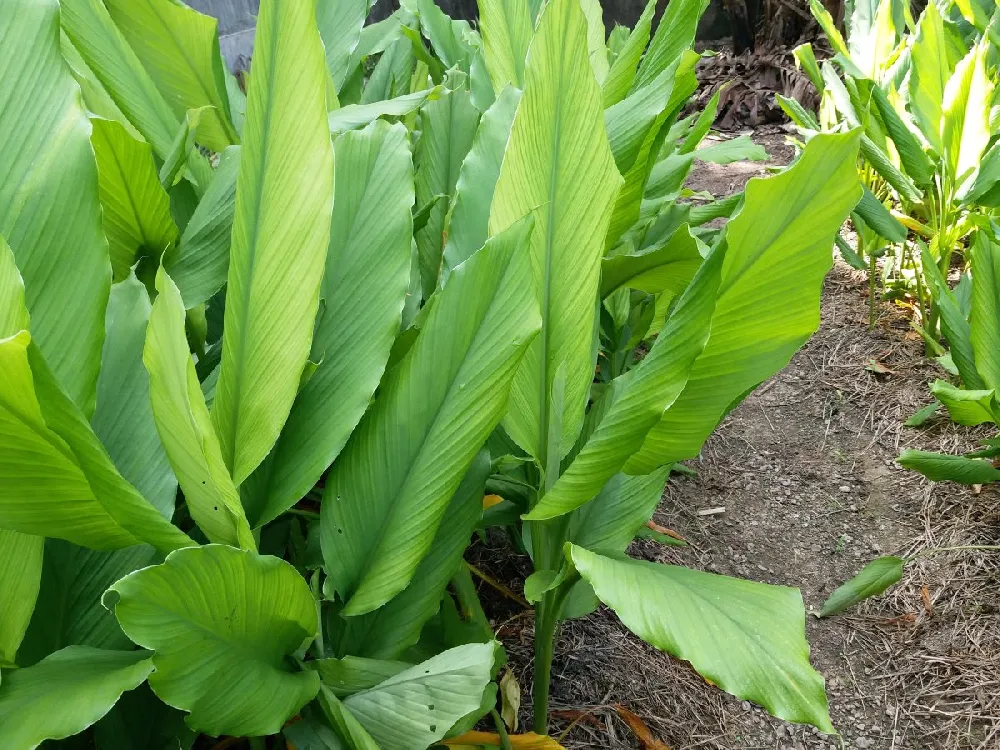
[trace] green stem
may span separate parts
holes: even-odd
[[[869,330],[874,329],[876,320],[875,306],[876,288],[875,276],[877,271],[877,260],[873,251],[875,249],[870,247],[869,252]]]
[[[491,709],[491,713],[499,736],[501,747],[505,750],[513,750],[510,739],[506,730],[503,720],[495,709]]]
[[[553,591],[547,592],[536,606],[533,677],[533,729],[537,734],[548,735],[548,706],[552,664],[556,639],[563,609],[567,596],[575,584],[578,576],[574,574]]]

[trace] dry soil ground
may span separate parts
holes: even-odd
[[[879,554],[909,555],[933,547],[1000,543],[1000,489],[988,486],[980,493],[949,483],[934,485],[898,466],[894,460],[903,447],[954,452],[971,448],[983,435],[936,418],[920,429],[902,427],[903,421],[930,400],[927,383],[942,373],[924,358],[903,311],[882,305],[875,329],[868,330],[865,280],[838,261],[823,287],[821,329],[783,371],[762,386],[726,419],[707,444],[700,459],[689,463],[696,476],[673,475],[654,519],[690,540],[687,548],[662,547],[650,541],[633,544],[632,555],[801,589],[809,613],[816,612],[834,588]],[[554,667],[553,704],[557,716],[555,736],[578,718],[563,740],[567,748],[634,748],[642,746],[613,708],[620,703],[637,713],[667,748],[765,749],[848,748],[887,750],[1000,748],[1000,555],[981,552],[949,552],[924,556],[907,566],[904,580],[890,592],[839,617],[821,621],[810,614],[807,627],[814,666],[826,676],[833,720],[840,738],[773,720],[765,712],[709,686],[684,664],[638,641],[606,610],[568,624],[560,635]],[[532,620],[497,606],[496,621],[529,704]],[[740,164],[723,167],[702,164],[689,186],[722,195],[739,189],[764,166]],[[781,133],[755,134],[779,163],[791,157]],[[510,554],[482,548],[475,553],[485,566]],[[702,517],[697,511],[723,505],[726,512]]]

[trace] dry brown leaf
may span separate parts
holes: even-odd
[[[501,496],[493,494],[489,495],[485,495],[483,499],[483,509],[486,510],[504,501]]]
[[[518,728],[518,714],[521,703],[521,689],[511,669],[506,669],[504,674],[499,683],[501,698],[501,716],[505,724],[510,731],[516,732]]]
[[[484,746],[489,747],[501,747],[501,741],[499,735],[495,733],[476,731],[471,731],[454,738],[443,741],[442,744],[457,749],[476,748]],[[510,746],[516,750],[566,750],[558,742],[550,737],[532,733],[509,735]]]
[[[647,527],[656,532],[684,542],[688,541],[684,537],[675,531],[666,527],[660,525],[649,519],[646,524]]]
[[[928,588],[926,585],[922,585],[921,590],[921,596],[925,612],[929,616],[933,616],[933,612],[934,612],[932,603]]]
[[[640,741],[644,750],[671,750],[668,746],[654,736],[648,726],[643,722],[641,718],[621,704],[615,704],[615,708],[619,715],[628,725],[632,731]]]

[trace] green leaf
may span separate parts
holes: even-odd
[[[211,545],[172,552],[163,564],[136,571],[113,585],[105,595],[105,605],[113,609],[124,631],[134,641],[154,651],[150,687],[164,702],[190,712],[187,722],[193,729],[212,735],[256,736],[278,733],[285,721],[316,695],[320,680],[314,671],[292,671],[288,657],[317,635],[317,607],[307,585],[291,565],[279,559],[220,545]]]
[[[626,626],[644,640],[678,658],[689,661],[696,671],[714,684],[740,698],[756,702],[781,719],[811,724],[828,733],[832,733],[823,679],[809,664],[809,647],[805,637],[805,614],[799,590],[737,579],[669,565],[604,557],[571,544],[566,552],[582,577],[593,586],[599,598],[616,612]]]
[[[50,362],[54,374],[74,402],[88,415],[93,411],[110,277],[107,244],[102,232],[97,175],[90,140],[90,128],[76,84],[59,52],[59,5],[56,0],[18,1],[0,17],[0,38],[6,40],[0,62],[0,168],[0,231],[11,248],[24,283],[26,303],[32,317],[32,334]]]
[[[241,147],[232,146],[224,151],[214,176],[187,224],[177,246],[164,254],[163,265],[181,292],[186,308],[192,308],[208,300],[225,284],[229,266],[230,248],[235,207],[236,182],[240,166]]]
[[[135,689],[154,669],[148,653],[141,651],[107,651],[84,646],[70,646],[51,655],[35,666],[8,673],[0,687],[0,731],[6,747],[16,750],[32,750],[48,739],[63,739],[79,733],[97,721],[113,707],[123,692]]]
[[[686,224],[675,231],[668,240],[636,254],[618,255],[606,258],[602,262],[601,298],[622,287],[637,289],[652,294],[668,291],[675,295],[680,294],[692,279],[703,261],[698,242]]]
[[[947,409],[953,422],[964,425],[976,425],[984,423],[994,423],[1000,421],[998,417],[999,411],[996,403],[995,390],[966,390],[958,388],[943,380],[937,380],[930,387],[931,392]]]
[[[926,185],[932,181],[934,170],[930,160],[916,136],[912,131],[908,123],[903,120],[900,114],[892,104],[881,86],[873,85],[871,89],[871,95],[886,131],[896,148],[902,168],[917,184]]]
[[[724,165],[740,161],[766,161],[769,157],[764,147],[753,142],[749,136],[744,135],[718,142],[708,146],[698,149],[694,153],[696,158],[703,162]]]
[[[82,645],[103,649],[130,650],[134,646],[121,630],[113,614],[101,605],[101,597],[105,590],[121,577],[157,561],[157,552],[149,545],[137,545],[110,552],[91,550],[60,539],[46,539],[39,597],[17,660],[21,667],[31,666],[51,653],[67,646]]]
[[[443,279],[451,269],[465,261],[484,244],[488,236],[489,213],[516,110],[521,96],[520,89],[509,87],[503,89],[493,104],[483,115],[471,147],[461,166],[455,188],[455,196],[447,223],[447,238],[443,252],[444,260]]]
[[[393,676],[369,690],[351,695],[342,704],[375,741],[381,750],[422,750],[443,738],[455,722],[479,707],[483,690],[490,681],[494,657],[494,643],[457,646]]]
[[[910,202],[916,202],[922,199],[921,192],[910,178],[896,167],[886,153],[866,135],[862,135],[860,149],[863,157],[870,165],[897,193],[903,199]]]
[[[58,384],[26,330],[12,337],[0,340],[0,365],[5,377],[0,393],[0,483],[6,489],[0,496],[0,527],[27,533],[62,538],[98,549],[114,549],[147,542],[166,552],[193,542],[167,520],[120,475],[80,411]]]
[[[809,0],[810,9],[829,41],[833,51],[849,57],[849,52],[846,44],[832,17],[819,0]]]
[[[548,519],[570,512],[597,496],[603,487],[642,446],[647,434],[660,420],[684,389],[694,363],[704,349],[709,333],[725,255],[724,248],[718,248],[710,254],[670,315],[650,351],[636,367],[623,376],[623,382],[616,390],[616,398],[603,410],[592,433],[569,465],[524,518],[532,520]]]
[[[647,51],[642,60],[631,90],[635,91],[649,84],[679,59],[683,53],[693,45],[698,22],[708,5],[708,0],[675,0],[668,3]]]
[[[93,74],[116,105],[134,127],[151,146],[161,160],[166,160],[183,119],[177,116],[143,66],[139,58],[116,26],[102,0],[60,0],[62,28]],[[211,168],[207,160],[199,154],[195,154],[188,165],[196,182],[203,186],[210,182]]]
[[[204,113],[198,134],[199,141],[212,151],[221,152],[228,146],[239,142],[239,136],[229,118],[229,106],[222,59],[220,52],[216,19],[202,14],[175,0],[105,0],[109,14],[178,119],[184,118],[187,111],[204,107],[213,108]]]
[[[1000,393],[1000,246],[993,242],[985,232],[979,232],[973,245],[971,253],[972,287],[972,302],[969,320],[970,339],[975,358],[976,368],[988,388]]]
[[[605,108],[610,107],[624,99],[632,87],[640,61],[650,39],[652,19],[657,5],[656,0],[649,0],[644,9],[624,46],[611,65],[610,70],[602,86],[602,101]]]
[[[145,750],[189,750],[196,739],[196,733],[185,725],[183,713],[165,704],[154,695],[148,685],[142,685],[135,690],[125,693],[112,710],[93,726],[94,744],[98,750],[120,750],[124,748],[141,748]]]
[[[149,375],[149,390],[155,425],[185,496],[190,515],[209,540],[254,550],[256,546],[235,486],[227,470],[202,392],[185,336],[185,311],[179,292],[165,271],[161,268],[156,277],[157,298],[154,302],[142,358]]]
[[[442,85],[386,100],[363,104],[352,104],[329,113],[328,125],[332,134],[360,128],[379,118],[388,116],[401,117],[414,112],[427,101],[433,101],[441,96],[445,89]]]
[[[178,231],[170,212],[169,198],[159,182],[150,146],[145,142],[135,140],[119,122],[94,118],[92,122],[93,130],[91,140],[97,160],[99,193],[101,202],[103,227],[108,240],[115,281],[120,281],[129,275],[131,267],[145,254],[156,258],[177,241]]]
[[[108,453],[116,468],[127,481],[168,520],[173,516],[177,483],[154,423],[150,399],[149,378],[143,364],[142,355],[151,308],[146,287],[132,274],[125,280],[112,286],[106,317],[106,335],[102,352],[102,364],[98,383],[96,409],[90,425]]]
[[[324,686],[340,698],[369,689],[411,667],[411,663],[353,656],[347,656],[343,658],[332,658],[318,659],[310,663],[317,671]]]
[[[926,423],[937,411],[941,407],[939,403],[935,401],[920,409],[904,422],[904,426],[911,427],[919,427]]]
[[[528,0],[482,0],[478,3],[480,29],[482,34],[485,64],[497,96],[509,85],[521,89],[524,84],[524,64],[533,33],[534,18]]]
[[[421,207],[437,195],[449,196],[449,201],[439,201],[431,210],[426,226],[415,233],[419,256],[422,292],[425,299],[429,298],[438,284],[442,261],[446,215],[450,198],[455,192],[460,169],[472,145],[480,113],[472,103],[470,93],[463,89],[445,92],[438,100],[429,102],[421,108],[419,120],[421,135],[415,150],[416,175],[415,180],[416,202]]]
[[[880,236],[893,243],[903,243],[909,232],[870,191],[867,186],[863,186],[862,198],[854,209],[864,222]]]
[[[338,737],[343,739],[351,750],[382,750],[353,715],[346,708],[336,695],[325,686],[321,685],[318,698],[319,703],[327,719],[328,723],[336,729]]]
[[[822,95],[824,88],[824,84],[821,71],[815,56],[815,52],[811,43],[807,42],[794,48],[792,52],[797,67],[805,73],[819,94]]]
[[[986,390],[986,384],[980,375],[976,364],[972,341],[971,326],[928,249],[925,245],[922,249],[921,266],[931,292],[932,297],[940,312],[940,321],[941,329],[950,346],[950,355],[966,388],[972,390]]]
[[[0,529],[0,609],[3,613],[0,623],[0,665],[5,666],[15,663],[15,657],[31,619],[39,591],[42,569],[44,537],[22,534],[17,532]]]
[[[325,52],[326,64],[333,80],[335,89],[340,92],[352,68],[352,56],[360,41],[361,33],[370,9],[370,0],[319,0],[317,7],[317,21]]]
[[[946,40],[944,22],[936,3],[928,3],[920,17],[911,47],[910,57],[909,96],[909,109],[924,137],[936,153],[942,153],[943,145],[941,134],[945,89],[958,61],[953,56]]]
[[[603,10],[599,0],[579,0],[587,21],[587,42],[589,59],[596,80],[599,86],[603,86],[610,69],[606,45],[607,32],[603,20]]]
[[[990,112],[993,99],[994,84],[987,70],[988,43],[980,43],[971,49],[966,57],[959,62],[945,88],[942,106],[942,145],[951,170],[951,176],[956,182],[960,182],[974,173],[991,140]]]
[[[489,455],[483,450],[475,459],[448,504],[429,551],[422,559],[407,587],[379,609],[364,615],[344,619],[344,633],[339,644],[342,652],[382,659],[401,658],[409,647],[417,643],[424,625],[437,614],[446,588],[462,566],[462,556],[483,514],[482,503],[486,481],[491,469]]]
[[[919,472],[932,481],[952,481],[967,485],[987,483],[1000,480],[1000,471],[989,460],[967,458],[963,456],[956,456],[908,449],[899,454],[898,463],[905,468]]]
[[[846,215],[859,198],[860,191],[855,168],[857,133],[815,136],[807,145],[802,156],[789,170],[775,177],[749,181],[743,206],[728,224],[724,236],[728,246],[708,345],[696,362],[683,393],[649,434],[640,452],[625,466],[626,473],[647,473],[654,468],[698,455],[704,441],[733,404],[783,366],[819,325],[819,297],[823,278],[832,263],[831,245]]]
[[[600,93],[586,56],[586,20],[576,0],[553,0],[543,8],[528,58],[525,90],[514,121],[491,208],[490,231],[495,234],[531,213],[537,223],[530,242],[531,287],[542,306],[543,334],[532,343],[516,375],[505,427],[520,446],[537,458],[544,459],[549,416],[548,398],[558,366],[566,365],[566,384],[558,452],[563,455],[572,446],[580,429],[593,371],[596,300],[605,235],[620,181],[605,133]]]
[[[894,556],[885,556],[877,559],[866,565],[857,575],[838,587],[823,605],[819,617],[827,617],[838,614],[861,601],[880,594],[901,579],[905,560]]]
[[[377,121],[361,131],[344,133],[333,142],[337,165],[333,216],[322,291],[324,305],[317,321],[310,360],[321,363],[297,396],[285,426],[273,450],[245,485],[244,501],[254,527],[270,521],[303,497],[336,458],[363,415],[381,379],[400,323],[410,272],[411,210],[414,200],[412,168],[406,128]]]
[[[433,0],[415,0],[421,29],[430,42],[435,54],[447,69],[457,69],[469,74],[470,65],[475,49],[470,40],[473,34],[469,21],[450,18]]]
[[[164,159],[158,174],[161,185],[167,189],[177,186],[185,175],[184,170],[185,166],[197,159],[198,155],[196,140],[203,116],[210,108],[204,107],[188,110],[183,116],[171,142],[170,148]],[[200,179],[195,179],[199,192],[203,192],[211,180],[211,173]]]
[[[330,232],[334,180],[333,151],[326,123],[325,87],[328,75],[322,46],[316,26],[314,4],[264,0],[257,22],[253,74],[250,80],[240,168],[237,179],[236,202],[228,279],[221,369],[212,414],[224,458],[237,485],[243,482],[271,450],[291,409],[309,352]]]
[[[531,227],[530,219],[495,237],[465,263],[453,270],[427,315],[412,346],[382,380],[379,395],[358,426],[327,478],[322,507],[322,542],[329,595],[336,591],[346,603],[345,616],[360,615],[378,608],[405,588],[431,546],[448,504],[477,453],[505,411],[514,370],[539,327],[525,249]]]

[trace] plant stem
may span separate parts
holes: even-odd
[[[875,249],[870,247],[869,254],[869,330],[874,329],[876,320],[875,304],[876,292],[876,284],[875,277],[877,270],[877,260],[873,251]]]
[[[552,664],[558,619],[552,615],[552,608],[548,606],[549,595],[536,606],[536,618],[534,640],[533,692],[533,728],[536,733],[544,735],[548,734],[548,704]]]
[[[491,712],[499,736],[501,747],[505,750],[513,750],[510,739],[503,721],[496,709],[492,709]]]

